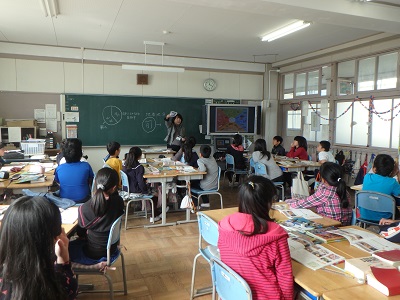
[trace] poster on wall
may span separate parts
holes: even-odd
[[[74,125],[66,125],[66,138],[78,138],[77,134],[78,130],[78,125],[72,124]]]

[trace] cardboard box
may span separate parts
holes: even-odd
[[[33,127],[37,126],[37,121],[34,119],[31,119],[27,120],[7,120],[7,126],[10,127]]]

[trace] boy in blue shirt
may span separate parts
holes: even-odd
[[[397,176],[398,180],[400,176],[398,165],[390,155],[384,154],[380,154],[375,157],[373,168],[373,173],[367,173],[364,178],[362,190],[373,191],[382,193],[397,197],[400,197],[400,185],[393,176]],[[379,213],[364,209],[363,212],[363,217],[369,220],[373,220],[378,221],[382,218],[392,218],[391,213]]]

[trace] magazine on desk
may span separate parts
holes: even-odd
[[[298,236],[294,236],[290,235],[288,241],[291,258],[313,270],[317,270],[344,261],[344,257],[340,256],[326,248],[322,246],[313,244],[312,240],[303,238]]]
[[[309,209],[299,209],[291,208],[286,204],[273,204],[272,208],[279,211],[281,213],[285,216],[290,219],[297,217],[301,217],[310,220],[315,219],[319,219],[324,218],[311,210]]]
[[[342,236],[346,238],[352,246],[354,246],[369,253],[373,253],[378,251],[389,250],[400,249],[400,245],[391,242],[384,239],[384,238],[380,237],[373,233],[370,233],[366,231],[353,228],[346,228],[344,229],[340,229],[328,231]]]

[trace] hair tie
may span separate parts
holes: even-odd
[[[103,189],[105,188],[103,184],[97,184],[97,189],[105,190]]]
[[[341,180],[340,176],[337,180],[339,182]]]
[[[254,183],[251,181],[249,181],[248,184],[252,186],[253,190],[254,188]]]

